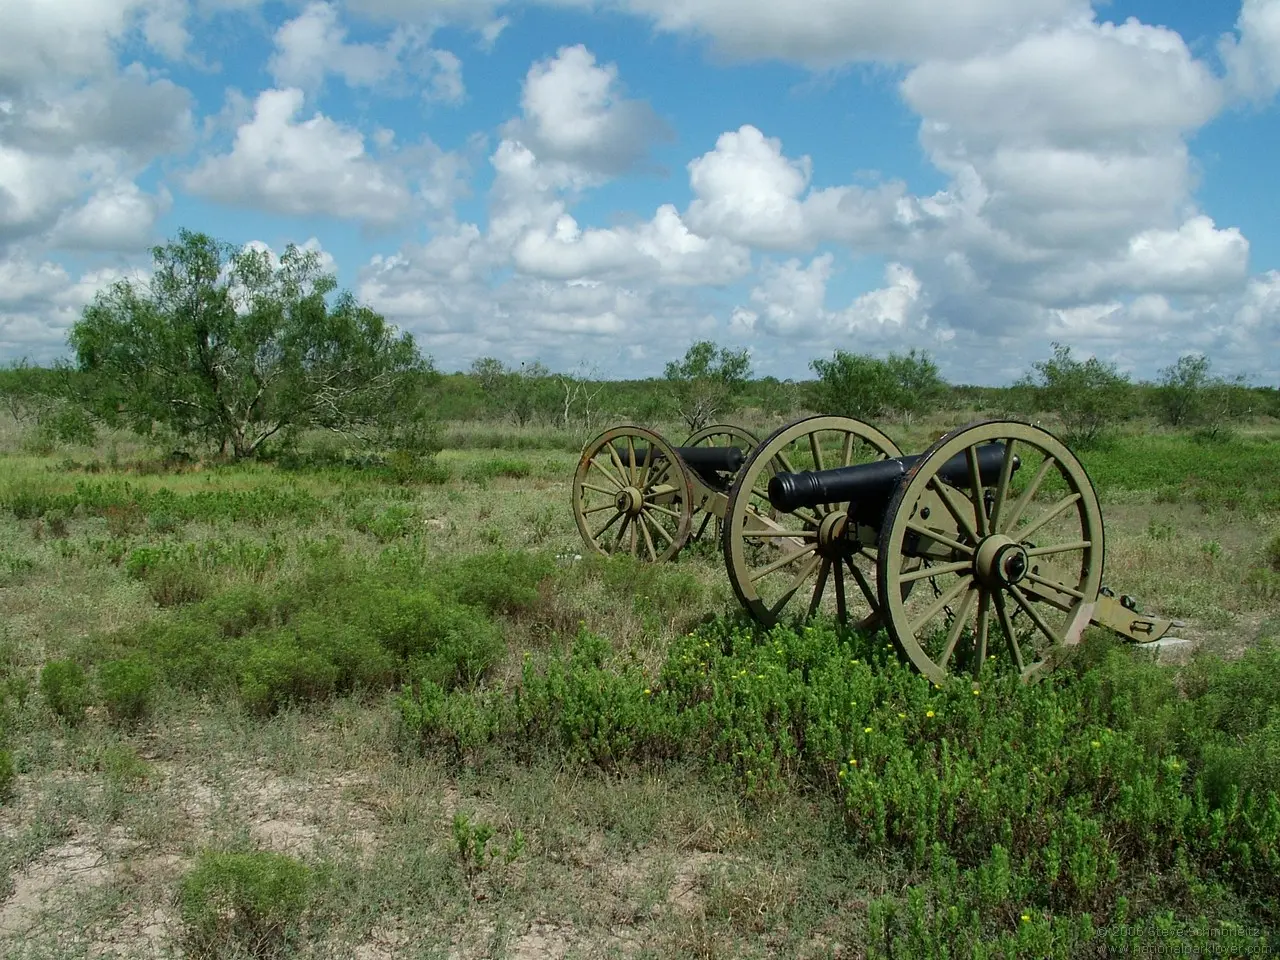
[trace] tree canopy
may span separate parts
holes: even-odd
[[[690,346],[682,360],[667,362],[664,373],[665,379],[672,384],[679,414],[691,430],[699,430],[720,414],[732,412],[733,403],[743,390],[751,375],[750,355],[747,350],[735,351],[719,346],[711,341],[699,341]]]
[[[377,433],[394,420],[404,421],[422,375],[432,369],[408,333],[401,333],[345,290],[328,302],[337,280],[322,270],[318,254],[290,245],[277,261],[267,250],[241,249],[184,229],[176,239],[153,250],[154,271],[149,284],[122,280],[98,294],[68,335],[80,370],[92,375],[93,388],[86,399],[102,418],[149,434],[156,424],[183,436],[208,440],[238,458],[255,455],[266,441],[284,431],[319,428],[361,437]]]
[[[814,359],[809,366],[819,377],[813,389],[814,407],[826,413],[865,420],[878,418],[890,413],[911,414],[937,406],[947,386],[940,376],[937,365],[927,353],[911,349],[906,355],[890,353],[887,358],[836,350],[830,359]]]

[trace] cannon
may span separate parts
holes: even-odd
[[[748,431],[732,425],[718,424],[696,431],[678,448],[651,430],[627,424],[609,429],[586,445],[573,480],[573,507],[577,526],[589,550],[606,555],[624,552],[642,561],[659,562],[672,559],[688,542],[702,540],[710,527],[718,537],[728,500],[728,494],[758,439]],[[759,471],[765,484],[772,472]]]
[[[901,655],[935,683],[950,675],[1007,667],[1029,682],[1052,669],[1061,652],[1078,644],[1090,623],[1137,642],[1157,641],[1179,622],[1139,614],[1130,597],[1118,597],[1102,583],[1104,532],[1097,495],[1081,463],[1061,441],[1040,427],[1014,420],[978,421],[946,433],[921,454],[906,456],[884,432],[852,418],[816,415],[785,425],[758,444],[738,437],[742,455],[671,448],[657,436],[631,427],[608,432],[585,454],[575,478],[575,506],[596,459],[606,458],[614,478],[609,505],[614,512],[605,529],[630,519],[632,555],[642,542],[651,560],[670,559],[678,552],[697,512],[720,521],[720,544],[730,583],[747,612],[765,626],[826,614],[861,630],[884,629]],[[667,549],[659,553],[645,525],[647,509],[672,526]],[[579,527],[587,538],[586,511],[578,509]]]
[[[855,421],[814,416],[784,426],[753,448],[730,495],[721,542],[734,592],[756,619],[768,626],[779,621],[793,600],[808,600],[797,613],[811,616],[823,608],[825,594],[834,592],[837,619],[867,630],[883,626],[901,654],[936,683],[952,672],[977,672],[994,659],[1029,681],[1049,671],[1062,651],[1078,644],[1087,625],[1103,626],[1136,643],[1161,639],[1177,622],[1139,614],[1131,597],[1117,597],[1103,584],[1104,530],[1096,492],[1081,463],[1062,442],[1044,429],[1015,420],[979,421],[946,433],[920,455],[904,456],[883,434]],[[772,513],[763,533],[757,489],[762,485]],[[859,460],[853,439],[873,448]],[[777,543],[797,544],[779,552]]]

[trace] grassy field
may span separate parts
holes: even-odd
[[[1199,653],[1177,668],[1095,635],[1068,668],[1031,689],[997,678],[932,686],[896,661],[883,636],[855,636],[825,623],[760,632],[741,618],[717,548],[700,544],[663,567],[585,556],[569,507],[569,486],[582,438],[550,430],[456,423],[430,470],[360,467],[317,457],[243,466],[172,462],[120,435],[92,449],[35,450],[12,423],[0,423],[0,949],[5,957],[727,957],[1125,956],[1162,945],[1202,955],[1254,956],[1280,941],[1280,428],[1264,423],[1225,441],[1136,429],[1080,455],[1099,490],[1108,533],[1106,582],[1153,612],[1183,619]],[[904,449],[916,450],[961,418],[886,427]]]

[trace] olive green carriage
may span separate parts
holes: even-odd
[[[885,433],[851,418],[818,415],[787,424],[748,450],[720,497],[705,498],[687,478],[678,450],[655,444],[654,464],[669,459],[671,483],[661,486],[666,519],[688,530],[696,508],[722,519],[721,546],[732,588],[750,614],[764,625],[826,613],[864,630],[884,626],[899,652],[935,682],[952,673],[974,674],[996,662],[1031,680],[1047,672],[1063,650],[1078,644],[1087,625],[1097,624],[1139,643],[1163,638],[1176,622],[1142,615],[1129,597],[1116,598],[1102,583],[1104,531],[1097,495],[1080,461],[1049,431],[1015,420],[992,420],[969,424],[943,435],[922,454],[906,457]],[[633,439],[622,455],[610,444],[619,474],[643,461]],[[579,505],[579,480],[603,447],[589,447],[575,479],[575,505]],[[635,508],[618,497],[616,509]]]

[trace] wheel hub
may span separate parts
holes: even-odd
[[[642,511],[644,504],[644,497],[642,491],[633,486],[628,486],[618,492],[615,498],[615,505],[619,513],[625,513],[631,516],[636,516]]]
[[[823,517],[818,527],[817,550],[820,555],[826,558],[833,559],[838,556],[852,552],[852,546],[847,538],[849,527],[847,514],[841,511],[834,511]]]
[[[1025,547],[1007,536],[1001,534],[987,537],[979,545],[975,559],[975,571],[979,579],[992,586],[1012,586],[1022,581],[1031,570],[1030,558]]]

